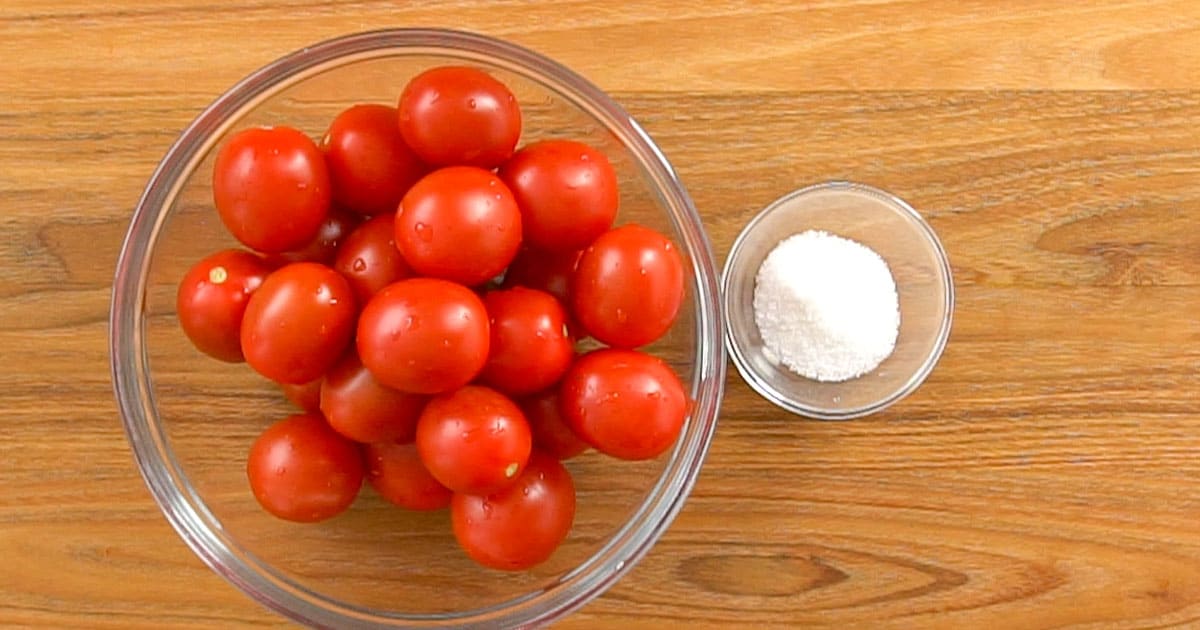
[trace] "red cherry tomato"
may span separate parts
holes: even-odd
[[[632,223],[607,232],[586,248],[580,258],[571,286],[571,308],[576,319],[586,332],[602,343],[621,348],[636,348],[653,342],[667,332],[676,319],[684,298],[684,264],[677,249],[666,237],[655,231]]]
[[[283,383],[302,384],[322,376],[340,357],[353,335],[357,308],[353,292],[346,280],[334,270],[316,263],[295,263],[276,270],[263,283],[250,299],[241,328],[241,344],[248,364],[265,377]]]
[[[534,448],[562,460],[568,460],[586,451],[589,445],[573,432],[566,424],[560,409],[558,388],[552,388],[520,401],[520,406],[530,426]]]
[[[478,295],[461,285],[442,280],[423,278],[411,278],[392,284],[375,295],[361,312],[357,334],[357,351],[362,362],[380,382],[389,387],[416,394],[435,394],[454,390],[472,381],[485,364],[489,350],[489,324],[485,308]]]
[[[503,289],[521,286],[546,292],[552,295],[564,305],[570,304],[569,294],[570,280],[576,269],[582,251],[547,252],[527,247],[522,247],[506,271],[502,285]]]
[[[257,438],[250,450],[247,465],[247,473],[253,494],[263,508],[278,518],[299,522],[315,522],[332,518],[347,509],[355,499],[361,487],[364,475],[361,454],[357,446],[330,429],[321,418],[311,415],[293,415],[270,426]]]
[[[405,195],[395,219],[395,243],[408,265],[421,275],[446,279],[468,285],[478,285],[500,274],[515,257],[521,241],[521,215],[509,190],[492,172],[473,167],[448,167],[433,172],[420,180]]]
[[[483,382],[506,394],[513,395],[530,394],[545,389],[558,382],[569,366],[574,356],[574,345],[567,328],[565,311],[558,301],[548,293],[522,287],[491,292],[485,294],[484,303],[489,316],[490,338],[490,354],[480,377]]]
[[[566,538],[574,521],[576,502],[575,486],[569,472],[558,460],[542,453],[534,452],[523,474],[509,487],[487,496],[455,494],[451,502],[451,522],[456,539],[467,555],[480,564],[494,569],[512,571],[529,569],[547,560]]]
[[[651,459],[666,450],[677,440],[686,417],[688,401],[681,382],[669,366],[654,356],[632,350],[602,349],[588,353],[575,362],[562,381],[560,392],[560,410],[566,423],[575,433],[601,452],[620,459],[633,460]]]
[[[387,387],[377,381],[352,352],[348,354],[327,373],[320,394],[320,409],[330,426],[345,437],[361,443],[388,442],[410,442],[414,439],[417,420],[426,401],[425,397],[401,392]]]
[[[300,384],[278,383],[281,389],[287,399],[306,413],[315,414],[320,414],[320,393],[324,378],[318,378],[306,383]]]
[[[396,108],[377,104],[359,104],[346,109],[335,118],[321,144],[331,177],[333,200],[355,212],[366,215],[394,212],[405,192],[427,169],[405,143],[398,129]]]
[[[389,213],[379,215],[365,222],[347,237],[337,253],[333,267],[348,279],[355,292],[360,304],[365,304],[373,295],[386,286],[396,281],[410,276],[411,272],[395,245],[394,232],[394,215]]]
[[[442,484],[453,491],[471,494],[486,494],[510,485],[525,467],[532,447],[530,429],[521,411],[510,399],[491,389],[480,386],[466,386],[452,393],[434,397],[423,410],[417,425],[416,445],[422,461],[431,474]]]
[[[177,290],[176,309],[180,324],[186,335],[196,348],[207,355],[226,362],[240,362],[244,360],[240,338],[240,330],[246,307],[252,295],[260,286],[270,272],[269,267],[256,255],[238,250],[230,249],[215,253],[199,261],[186,273]]]
[[[619,197],[616,173],[604,153],[585,144],[567,140],[547,140],[528,145],[520,150],[500,168],[499,175],[512,191],[521,210],[524,240],[536,248],[549,251],[570,251],[584,248],[610,228],[617,214]]]
[[[222,222],[234,237],[250,248],[267,253],[285,252],[304,246],[317,234],[329,211],[331,202],[329,175],[321,152],[311,140],[300,131],[287,127],[248,128],[234,135],[219,151],[215,161],[213,187],[214,201]]]
[[[315,262],[323,264],[331,264],[341,243],[358,225],[359,217],[342,209],[334,207],[320,227],[315,237],[302,247],[292,251],[264,256],[267,263],[274,268],[297,262]]]
[[[415,444],[378,443],[366,446],[367,479],[380,496],[391,503],[410,510],[427,511],[442,509],[450,504],[452,492],[443,486],[432,476],[421,462]]]
[[[400,96],[398,118],[400,131],[405,141],[422,160],[433,165],[469,165],[487,168],[497,167],[512,155],[521,133],[521,114],[516,98],[506,86],[483,71],[472,68],[448,66],[430,69],[414,77],[407,85]]]

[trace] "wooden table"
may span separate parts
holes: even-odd
[[[318,39],[383,26],[450,25],[501,36],[555,57],[611,92],[641,120],[677,166],[706,222],[721,261],[741,224],[772,199],[800,185],[838,177],[869,182],[912,201],[939,231],[952,259],[959,297],[953,336],[941,363],[923,389],[885,414],[844,424],[788,417],[751,393],[731,369],[718,437],[692,499],[654,551],[613,590],[572,617],[564,627],[661,626],[932,628],[1144,628],[1200,624],[1200,184],[1200,5],[1193,0],[987,2],[980,0],[557,2],[398,2],[6,0],[0,4],[0,380],[0,626],[160,628],[257,626],[283,623],[203,567],[165,523],[136,473],[111,397],[105,338],[110,279],[129,213],[160,155],[197,112],[231,83],[268,61]]]

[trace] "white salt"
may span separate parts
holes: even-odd
[[[895,282],[886,262],[871,249],[857,242],[821,231],[810,230],[792,236],[779,243],[766,258],[757,274],[753,304],[756,322],[765,346],[764,353],[767,359],[807,378],[828,382],[844,381],[862,376],[878,367],[894,350],[900,323],[899,303]]]

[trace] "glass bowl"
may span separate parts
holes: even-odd
[[[560,618],[606,591],[651,548],[680,510],[699,472],[715,428],[725,372],[718,276],[711,248],[696,209],[665,157],[639,125],[607,95],[578,75],[545,57],[495,39],[453,31],[400,29],[357,34],[306,47],[259,70],[223,94],[185,129],[154,171],[132,218],[114,278],[110,327],[111,367],[120,411],[137,464],[156,502],[184,541],[210,567],[254,599],[296,621],[316,627],[507,627],[537,625]],[[319,525],[292,524],[270,517],[255,503],[245,477],[245,457],[255,436],[271,422],[295,412],[275,387],[245,366],[220,363],[195,352],[180,329],[174,311],[174,289],[187,269],[209,252],[237,245],[225,232],[211,204],[211,169],[216,149],[227,135],[252,125],[287,124],[318,138],[339,111],[356,102],[394,103],[407,79],[429,66],[454,63],[485,68],[510,86],[522,105],[525,123],[522,144],[544,137],[570,137],[592,143],[610,155],[622,187],[618,224],[637,221],[671,235],[688,257],[687,301],[672,332],[648,349],[675,367],[695,403],[675,448],[654,461],[622,463],[591,452],[569,461],[580,496],[574,529],[562,547],[544,565],[526,573],[500,573],[477,567],[456,547],[446,513],[410,513],[386,504],[366,487],[350,511]]]
[[[744,227],[728,254],[723,273],[724,305],[728,320],[727,343],[733,362],[745,381],[762,396],[788,411],[817,419],[836,420],[857,418],[883,410],[916,390],[938,362],[950,333],[954,301],[953,279],[947,256],[935,232],[916,210],[897,197],[866,185],[848,182],[828,182],[797,190],[773,202]],[[880,255],[890,268],[898,291],[901,320],[894,352],[875,369],[858,378],[840,382],[823,382],[806,378],[766,359],[752,304],[759,267],[778,243],[789,236],[809,230],[820,230],[862,243]]]

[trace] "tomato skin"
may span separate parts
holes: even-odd
[[[320,414],[320,393],[324,378],[320,377],[306,383],[299,384],[279,383],[280,388],[287,399],[306,413],[315,414]]]
[[[523,474],[508,488],[486,496],[456,493],[451,500],[451,523],[456,539],[468,556],[483,566],[499,570],[514,571],[529,569],[547,560],[567,536],[573,524],[576,507],[575,487],[569,472],[557,459],[534,451]]]
[[[365,303],[377,292],[392,283],[411,276],[412,272],[395,246],[394,233],[394,214],[386,213],[374,217],[362,224],[347,237],[337,253],[333,267],[348,279],[361,305]]]
[[[678,377],[661,359],[639,351],[612,349],[600,349],[588,353],[575,362],[562,381],[559,404],[563,419],[573,432],[602,453],[625,460],[641,460],[656,457],[673,445],[680,433],[686,418],[688,398]]]
[[[414,439],[417,420],[426,401],[426,397],[401,392],[387,387],[377,381],[353,353],[348,353],[343,359],[327,372],[320,393],[320,409],[332,429],[347,438],[362,443],[387,442],[410,442]]]
[[[213,186],[214,202],[223,223],[233,236],[250,248],[266,253],[286,252],[306,245],[318,232],[330,209],[331,201],[329,174],[320,150],[305,134],[290,127],[256,127],[239,131],[222,146],[215,159]]]
[[[655,231],[636,224],[628,224],[605,233],[583,251],[571,284],[571,306],[573,315],[586,332],[602,343],[619,348],[636,348],[657,340],[668,331],[676,319],[684,297],[684,264],[677,248],[666,237]]]
[[[507,397],[487,387],[470,385],[448,394],[435,397],[425,406],[417,425],[416,444],[421,460],[429,471],[441,484],[454,491],[471,494],[487,494],[511,485],[526,465],[532,448],[530,429],[520,409]]]
[[[429,69],[416,76],[406,85],[399,99],[398,112],[399,129],[405,141],[424,162],[438,166],[467,165],[489,168],[498,166],[512,155],[521,133],[521,113],[516,98],[505,85],[481,70],[467,67],[445,66]]]
[[[357,333],[357,351],[362,362],[380,382],[389,387],[413,394],[436,394],[454,390],[472,381],[485,364],[489,350],[489,324],[485,308],[478,295],[461,285],[442,280],[427,278],[410,278],[392,284],[375,295],[367,304],[360,315]]]
[[[181,327],[194,346],[204,354],[225,362],[235,363],[244,361],[240,337],[240,329],[249,299],[270,273],[270,269],[260,257],[242,250],[228,249],[209,255],[191,267],[177,287],[176,310]]]
[[[354,501],[362,485],[364,473],[361,455],[358,446],[335,433],[319,416],[300,414],[288,417],[271,425],[253,442],[247,462],[247,473],[253,494],[263,508],[276,517],[294,522],[316,522],[331,518],[346,510]]]
[[[281,383],[303,384],[322,376],[340,357],[353,335],[357,308],[353,292],[346,280],[335,271],[323,265],[305,262],[291,264],[272,272],[250,299],[241,328],[241,344],[248,364],[261,375]]]
[[[521,215],[511,192],[492,172],[473,167],[446,167],[433,172],[416,183],[403,198],[395,220],[395,243],[407,264],[420,275],[445,279],[470,286],[482,284],[503,272],[516,255],[521,243]]]
[[[500,167],[498,174],[512,191],[521,210],[525,241],[534,247],[548,251],[569,251],[582,249],[610,228],[617,214],[619,197],[616,173],[605,154],[586,144],[568,140],[545,140],[525,146]]]
[[[334,201],[350,210],[363,215],[372,215],[394,212],[407,189],[428,170],[403,140],[397,122],[397,108],[376,104],[357,104],[343,111],[334,119],[321,144],[329,171]]]
[[[342,209],[334,206],[322,223],[316,235],[305,245],[295,250],[276,254],[268,254],[264,258],[268,265],[274,268],[297,262],[315,262],[323,264],[331,264],[341,243],[358,225],[360,217]]]
[[[569,294],[571,277],[575,272],[582,250],[561,252],[550,252],[538,250],[527,246],[523,246],[507,269],[501,286],[505,289],[520,286],[549,293],[565,305],[570,304]]]
[[[431,511],[448,507],[453,493],[442,485],[432,476],[421,462],[414,443],[402,444],[391,442],[365,445],[365,456],[367,464],[367,479],[379,495],[392,504],[414,511]]]
[[[483,299],[489,316],[490,340],[489,357],[480,375],[481,381],[506,394],[513,395],[530,394],[545,389],[558,382],[569,366],[574,356],[574,344],[568,330],[565,310],[555,298],[547,293],[522,287],[488,292]]]
[[[560,408],[558,388],[552,388],[521,400],[519,404],[530,426],[535,449],[564,461],[579,455],[586,451],[589,447],[587,443],[572,431],[565,421]]]

